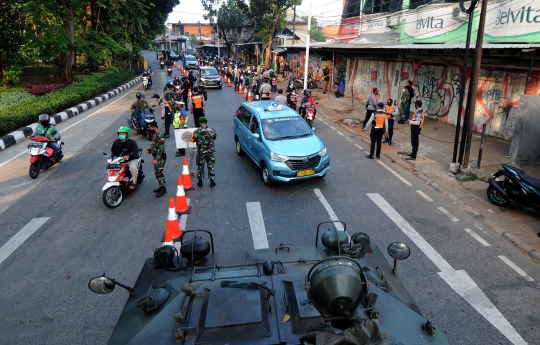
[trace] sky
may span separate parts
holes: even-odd
[[[301,5],[297,7],[297,16],[309,15],[310,3],[312,3],[312,15],[318,19],[320,26],[333,25],[339,25],[343,4],[343,0],[303,0]],[[203,18],[204,10],[199,0],[180,0],[180,5],[176,6],[170,15],[169,13],[168,22],[177,23],[179,20],[184,23],[203,22],[208,22]]]

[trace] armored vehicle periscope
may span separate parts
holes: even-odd
[[[251,250],[246,252],[215,253],[213,235],[207,230],[190,230],[183,233],[176,244],[181,244],[180,251],[174,246],[163,246],[155,250],[154,257],[147,259],[133,288],[128,287],[104,275],[90,280],[89,289],[100,294],[110,293],[117,284],[128,290],[130,295],[109,340],[109,344],[299,344],[361,344],[365,345],[430,344],[449,344],[444,335],[422,316],[417,306],[396,275],[396,260],[406,259],[411,252],[408,246],[398,241],[389,245],[388,254],[395,259],[393,269],[379,248],[372,242],[367,234],[360,232],[349,235],[344,222],[324,222],[318,225],[314,246],[298,246],[282,244],[273,250]]]

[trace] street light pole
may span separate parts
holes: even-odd
[[[312,2],[310,2],[310,10],[308,20],[308,28],[307,32],[306,49],[305,61],[304,76],[304,84],[303,86],[304,90],[307,89],[308,75],[309,55],[310,32],[311,28],[312,5]]]

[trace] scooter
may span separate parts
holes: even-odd
[[[183,97],[183,93],[181,87],[181,85],[174,85],[175,97],[175,101],[178,102],[182,101]]]
[[[32,136],[29,138],[33,141],[27,146],[29,154],[31,155],[30,160],[29,175],[32,179],[36,179],[39,174],[41,169],[46,170],[55,164],[51,162],[51,158],[54,152],[52,148],[46,146],[48,141],[46,136]],[[56,163],[62,160],[63,156],[62,151],[60,146],[64,144],[61,140],[59,136],[56,142],[60,148],[57,155]]]
[[[315,105],[311,105],[313,104],[311,102],[307,102],[306,104],[305,102],[305,120],[310,128],[313,127],[313,121],[315,117]]]
[[[260,87],[260,82],[257,81],[255,85],[252,88],[253,101],[257,101],[260,100],[260,95],[259,91]]]
[[[540,180],[530,176],[520,169],[503,164],[501,169],[490,178],[488,180],[489,185],[487,189],[487,196],[491,203],[501,207],[507,206],[513,203],[540,211]]]
[[[272,77],[271,80],[271,88],[272,92],[277,92],[277,79],[276,77]]]
[[[165,66],[165,64],[163,60],[161,60],[160,63],[160,67],[162,70]]]
[[[107,164],[106,168],[107,172],[105,185],[102,188],[103,194],[102,199],[105,205],[110,208],[116,208],[121,204],[124,195],[128,195],[130,191],[129,187],[132,182],[132,177],[127,162],[124,162],[123,156],[117,157],[110,157],[104,152],[103,153],[107,158]],[[139,149],[138,160],[138,172],[137,185],[140,185],[143,181],[144,177],[142,166],[144,162],[141,158],[142,149]]]
[[[152,133],[148,130],[147,125],[155,120],[154,113],[154,109],[145,109],[141,112],[132,111],[131,116],[127,121],[129,128],[135,130],[140,134],[146,136],[148,140],[152,141]],[[155,108],[155,105],[151,106]]]
[[[287,101],[289,107],[296,111],[297,100],[299,96],[297,93],[293,92],[292,92],[287,95],[288,100]]]
[[[172,68],[173,67],[169,66],[167,68],[167,74],[170,76],[172,73]]]
[[[143,76],[141,77],[143,86],[145,91],[147,91],[148,90],[150,86],[149,85],[149,77],[145,76]]]

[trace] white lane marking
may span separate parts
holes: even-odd
[[[44,217],[42,218],[34,218],[18,232],[7,242],[0,248],[0,264],[7,258],[21,245],[34,233],[51,217]]]
[[[408,186],[413,186],[413,185],[399,174],[384,163],[382,161],[378,160],[377,161],[378,163],[384,167],[399,179]]]
[[[498,256],[501,260],[509,266],[521,276],[526,279],[526,280],[531,282],[535,280],[531,277],[524,271],[515,264],[509,259],[506,257],[502,255],[500,256]]]
[[[331,126],[330,127],[331,129],[336,130],[337,130],[335,127]]]
[[[342,136],[344,136],[344,134],[342,132],[338,131],[336,132]]]
[[[479,242],[484,246],[491,246],[490,244],[477,234],[475,232],[468,228],[463,229]]]
[[[327,121],[322,120],[325,125],[329,125],[329,123],[325,122]]]
[[[370,153],[368,151],[364,151],[365,154],[369,155]]]
[[[337,216],[319,189],[314,189],[314,192],[318,198],[321,203],[322,203],[330,217],[331,221],[339,221],[338,217]],[[341,230],[343,231],[344,229],[341,223],[337,223],[335,226],[337,230]]]
[[[417,191],[422,197],[428,201],[432,202],[434,200],[432,199],[426,194],[422,191],[421,190],[417,190]]]
[[[345,139],[352,143],[353,141],[351,138],[347,137],[345,137]]]
[[[452,221],[457,222],[460,220],[458,219],[451,214],[445,209],[442,207],[438,207],[438,209],[452,220]]]
[[[358,144],[353,144],[361,150],[363,150],[363,147]]]
[[[63,132],[67,131],[70,128],[76,125],[101,111],[125,97],[132,93],[135,90],[132,90],[121,97],[117,99],[111,103],[98,110],[84,118],[69,126],[61,130]],[[14,160],[20,156],[28,152],[27,150],[24,151],[14,156],[2,163],[0,163],[0,167]]]
[[[515,345],[524,345],[528,344],[524,340],[493,304],[489,299],[464,270],[454,270],[447,261],[402,217],[386,200],[376,193],[369,193],[368,196],[415,244],[441,271],[437,273],[445,282],[484,317],[508,339]]]
[[[261,206],[259,202],[247,202],[246,204],[252,235],[253,240],[255,249],[265,249],[269,248],[262,212]]]

